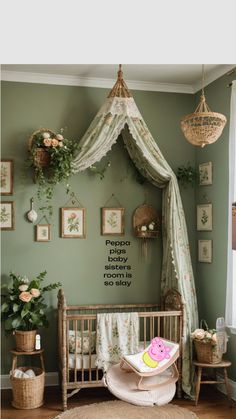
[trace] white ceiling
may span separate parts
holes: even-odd
[[[73,85],[100,87],[112,87],[115,80],[118,68],[118,64],[38,64],[24,64],[8,65],[6,64],[1,66],[2,72],[1,71],[2,80],[17,81],[39,83]],[[124,77],[130,89],[158,91],[168,91],[186,93],[194,93],[201,88],[202,64],[124,64],[122,66]],[[207,64],[204,69],[205,75],[205,86],[235,67],[235,64]]]

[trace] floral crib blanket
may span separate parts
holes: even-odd
[[[117,364],[124,355],[133,354],[137,353],[139,349],[139,318],[138,313],[134,312],[130,313],[97,313],[97,331],[96,350],[97,356],[96,365],[106,371],[111,364]]]

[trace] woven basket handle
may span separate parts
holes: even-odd
[[[205,330],[208,331],[209,331],[209,328],[207,323],[205,319],[201,319],[200,324],[200,328]]]

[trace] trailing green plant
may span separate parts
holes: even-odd
[[[102,180],[104,179],[106,170],[110,167],[111,164],[109,160],[106,165],[102,168],[97,167],[99,166],[93,165],[92,165],[88,168],[92,174],[97,175],[101,178],[99,179]]]
[[[39,202],[44,202],[45,205],[40,208],[45,216],[46,211],[50,217],[52,214],[52,205],[50,204],[53,197],[55,185],[65,182],[67,193],[70,189],[69,179],[73,173],[72,163],[80,147],[78,142],[65,138],[62,134],[64,130],[62,128],[60,134],[55,134],[49,130],[38,130],[33,134],[30,149],[28,161],[28,166],[34,170],[34,177],[35,181],[38,186],[37,195]],[[41,149],[46,155],[49,164],[43,164],[38,155],[38,154]]]
[[[60,282],[54,283],[43,287],[42,284],[47,272],[44,271],[30,281],[26,276],[23,277],[12,272],[10,274],[11,281],[8,285],[4,284],[1,288],[6,292],[2,295],[1,318],[4,323],[6,335],[15,330],[19,330],[24,331],[35,330],[39,327],[47,327],[48,323],[45,312],[47,306],[44,301],[44,293],[55,289],[62,285]]]
[[[186,166],[182,165],[178,167],[177,174],[177,178],[181,185],[186,188],[189,185],[194,186],[197,180],[198,176],[197,170],[190,165],[188,162]]]

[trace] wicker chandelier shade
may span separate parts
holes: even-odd
[[[200,102],[196,109],[194,113],[187,115],[181,119],[181,128],[186,138],[191,144],[202,147],[214,143],[221,135],[225,125],[227,121],[226,117],[222,114],[216,112],[212,112],[206,102],[204,91],[204,67],[203,65],[202,74],[202,93],[200,98]]]

